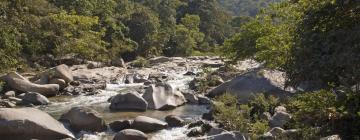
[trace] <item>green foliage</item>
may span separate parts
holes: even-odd
[[[18,33],[17,30],[11,27],[4,27],[0,28],[0,37],[1,35],[0,42],[0,65],[2,68],[0,69],[0,73],[4,72],[9,69],[17,68],[21,60],[21,58],[19,58],[19,54],[21,53],[22,46],[18,42],[17,38],[16,37]]]
[[[221,5],[223,7],[234,15],[239,16],[256,16],[260,9],[261,8],[265,7],[272,3],[281,1],[279,0],[217,0]]]
[[[259,117],[262,113],[267,112],[273,113],[276,106],[280,105],[278,98],[273,97],[275,96],[270,96],[266,97],[264,94],[260,94],[255,96],[250,100],[249,104],[252,108],[252,114],[258,115],[252,117]]]
[[[49,30],[45,34],[45,38],[49,39],[49,42],[54,42],[55,46],[54,50],[54,54],[58,56],[65,56],[69,54],[74,54],[81,58],[84,58],[92,60],[101,60],[103,55],[105,54],[105,42],[101,40],[103,33],[92,30],[95,26],[99,25],[97,17],[80,16],[76,15],[70,15],[65,12],[62,12],[58,14],[50,14],[44,24],[46,25],[45,30]]]
[[[240,105],[238,102],[237,98],[229,93],[226,93],[220,96],[215,99],[214,112],[215,119],[219,122],[224,125],[225,129],[238,131],[249,134],[254,140],[258,138],[270,129],[267,120],[262,120],[259,116],[263,113],[275,108],[279,103],[277,99],[273,97],[266,98],[263,94],[258,95],[253,98],[248,104],[244,104]]]
[[[240,32],[225,42],[224,49],[224,54],[234,60],[252,58],[265,63],[268,67],[282,70],[286,72],[288,78],[287,85],[295,86],[304,81],[319,81],[324,84],[333,83],[337,86],[342,85],[352,86],[359,80],[358,68],[353,66],[358,62],[358,57],[354,57],[358,53],[359,36],[357,35],[358,29],[358,15],[350,11],[356,11],[358,3],[333,0],[319,0],[315,1],[305,0],[299,1],[286,1],[269,6],[269,8],[262,10],[255,18],[241,26]]]
[[[188,56],[196,53],[201,54],[212,54],[223,40],[230,35],[231,27],[229,23],[230,19],[224,10],[220,8],[219,4],[214,0],[207,2],[200,0],[195,1],[185,0],[75,0],[33,0],[29,1],[23,0],[4,0],[0,2],[0,21],[2,33],[7,43],[1,47],[0,53],[5,59],[1,60],[0,66],[7,67],[3,70],[17,67],[23,60],[27,63],[32,64],[36,63],[41,64],[45,57],[51,55],[59,57],[72,55],[79,58],[98,61],[122,57],[127,61],[133,60],[140,56],[145,58],[157,55],[178,56]],[[7,53],[14,48],[18,48],[17,50]],[[5,47],[11,43],[13,47]],[[5,31],[6,27],[10,30]]]
[[[150,64],[148,60],[142,57],[137,57],[137,59],[132,62],[131,65],[134,67],[146,67],[150,65],[148,64]]]

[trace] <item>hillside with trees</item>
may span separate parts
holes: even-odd
[[[138,57],[148,57],[161,55],[170,56],[187,56],[195,54],[200,54],[204,52],[212,52],[228,38],[234,33],[230,24],[231,18],[219,5],[215,0],[193,0],[189,1],[179,0],[82,0],[75,1],[71,0],[48,0],[14,1],[6,0],[0,2],[0,19],[1,27],[0,32],[2,35],[0,56],[5,59],[1,59],[0,65],[6,69],[19,68],[23,63],[32,66],[37,64],[44,65],[42,60],[51,58],[56,59],[70,56],[75,57],[80,59],[102,61],[115,58],[122,57],[127,61],[136,59]]]

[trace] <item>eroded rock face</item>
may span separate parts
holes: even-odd
[[[4,108],[0,110],[0,138],[5,140],[7,139],[11,140],[15,139],[55,139],[74,138],[73,134],[70,132],[59,122],[46,113],[34,108],[26,108],[16,109]]]
[[[61,79],[63,79],[67,82],[65,83],[69,83],[74,80],[73,77],[72,73],[68,66],[64,64],[57,66],[54,68],[54,77]]]
[[[210,97],[215,97],[227,92],[237,96],[241,102],[246,102],[250,99],[249,98],[256,94],[261,93],[266,93],[280,97],[285,96],[287,92],[283,90],[284,85],[284,81],[285,81],[282,73],[277,71],[259,70],[253,70],[253,71],[246,73],[242,75],[238,76],[232,80],[224,83],[212,90],[206,95]]]
[[[113,140],[148,140],[147,135],[140,131],[132,129],[126,129],[121,131],[116,134]]]
[[[107,129],[107,126],[105,122],[102,118],[100,114],[94,110],[86,107],[74,107],[69,111],[61,116],[60,120],[66,122],[70,124],[70,128],[75,131],[81,131],[81,130],[93,132],[99,132],[103,131]]]
[[[135,118],[133,124],[131,126],[132,129],[141,130],[139,131],[146,132],[153,132],[158,131],[164,129],[166,129],[168,126],[169,125],[165,122],[152,118],[144,116],[139,116]]]
[[[162,83],[158,83],[160,84],[152,85],[146,89],[145,94],[144,92],[143,97],[148,103],[148,107],[149,109],[164,110],[168,110],[176,108],[178,106],[183,105],[186,101],[185,97],[183,96],[181,92],[176,89],[174,89],[171,85]]]
[[[121,93],[111,98],[111,102],[110,109],[113,110],[129,110],[142,111],[146,111],[148,107],[148,103],[147,102],[144,98],[140,96],[140,94],[135,91],[129,91],[125,93]]]
[[[39,93],[45,96],[55,96],[59,91],[59,85],[57,84],[48,84],[42,85],[33,83],[28,80],[20,75],[14,72],[10,73],[4,77],[3,78],[10,87],[17,90],[24,92],[34,92]]]

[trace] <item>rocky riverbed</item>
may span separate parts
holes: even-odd
[[[84,139],[124,139],[128,140],[139,139],[165,140],[200,139],[246,139],[240,132],[222,132],[225,130],[217,129],[217,124],[211,121],[202,120],[202,115],[209,112],[209,108],[212,101],[209,97],[217,96],[221,92],[232,90],[238,91],[244,96],[244,100],[248,97],[251,91],[273,91],[277,93],[281,88],[281,74],[276,75],[276,72],[267,71],[261,76],[252,75],[245,72],[261,67],[259,63],[249,60],[241,62],[235,67],[239,73],[231,74],[218,73],[220,80],[210,91],[196,92],[191,82],[198,78],[204,67],[213,70],[224,68],[224,62],[218,57],[200,57],[178,58],[157,57],[149,60],[149,66],[140,68],[132,67],[131,63],[123,63],[116,66],[111,66],[96,62],[88,62],[88,64],[69,66],[61,65],[36,74],[26,74],[10,73],[0,78],[7,83],[6,91],[1,96],[2,98],[0,104],[3,108],[0,112],[0,135],[10,139],[38,138],[53,139],[67,138]],[[238,83],[248,85],[258,85],[260,86],[241,87]],[[25,123],[13,122],[18,120],[30,123],[30,126]],[[234,78],[240,73],[246,76]],[[41,119],[49,120],[44,123]],[[34,130],[27,132],[29,128]],[[260,82],[260,85],[253,82]]]

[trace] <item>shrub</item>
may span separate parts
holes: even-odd
[[[132,62],[131,65],[134,67],[145,67],[149,66],[149,61],[146,59],[142,57],[137,57],[137,59]]]
[[[274,108],[278,104],[278,100],[273,97],[266,98],[263,94],[256,96],[251,100],[249,104],[245,104],[239,105],[236,97],[228,93],[223,94],[225,95],[220,96],[215,99],[216,102],[214,106],[215,111],[214,112],[215,120],[224,125],[224,128],[228,130],[234,130],[239,131],[243,133],[248,133],[253,139],[257,139],[261,135],[269,130],[269,126],[267,121],[261,120],[258,116],[270,108]],[[260,104],[256,104],[257,101],[262,101],[258,103]],[[265,110],[261,112],[260,110]]]

